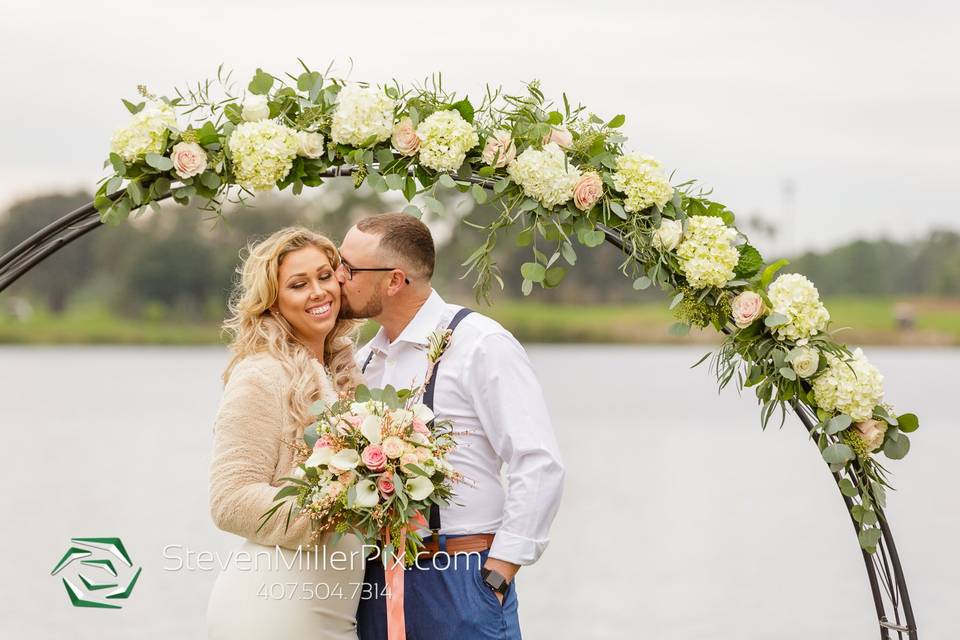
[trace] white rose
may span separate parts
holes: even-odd
[[[298,142],[298,155],[312,159],[320,158],[324,152],[324,135],[314,132],[297,131],[296,134]]]
[[[315,467],[329,464],[333,456],[333,451],[328,447],[321,447],[315,449],[309,458],[305,462],[304,464],[309,467]]]
[[[174,169],[180,178],[185,179],[198,175],[206,169],[207,163],[207,158],[204,149],[198,144],[194,142],[178,142],[171,150],[170,158],[174,165]]]
[[[814,349],[810,347],[799,347],[791,352],[790,363],[794,371],[802,378],[807,378],[814,374],[817,370],[819,365],[819,353]]]
[[[434,490],[433,482],[428,478],[423,476],[417,476],[407,480],[404,484],[405,489],[410,498],[417,501],[426,499]]]
[[[250,95],[244,101],[242,106],[241,117],[244,121],[253,122],[263,120],[269,117],[269,105],[266,97],[261,95]]]
[[[374,482],[368,479],[364,479],[357,483],[355,491],[356,495],[354,505],[363,508],[373,508],[379,501],[379,492]]]
[[[679,244],[682,237],[682,222],[666,218],[662,218],[660,226],[654,233],[652,237],[653,246],[664,251],[673,251]]]
[[[346,471],[356,468],[360,462],[360,457],[358,452],[353,449],[343,449],[336,453],[330,460],[329,465],[340,471]]]

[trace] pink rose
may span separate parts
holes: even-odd
[[[172,149],[170,157],[174,165],[174,170],[180,178],[185,179],[198,175],[206,169],[207,165],[207,158],[204,149],[198,144],[194,142],[179,142]]]
[[[430,433],[429,429],[424,422],[416,418],[414,418],[412,423],[412,427],[414,431],[422,434],[429,435]]]
[[[880,421],[873,419],[869,419],[862,422],[855,423],[854,426],[859,431],[868,451],[872,452],[878,449],[882,445],[887,427],[886,422]]]
[[[324,448],[328,448],[332,447],[333,442],[331,436],[328,434],[324,434],[315,442],[314,449]]]
[[[391,139],[391,144],[401,155],[408,156],[412,156],[416,154],[420,145],[420,140],[417,135],[411,119],[408,116],[399,121],[394,127]]]
[[[419,461],[418,457],[414,452],[409,452],[402,455],[400,459],[400,465],[401,467],[405,466],[409,464],[417,464]]]
[[[387,462],[387,457],[382,447],[376,444],[371,444],[364,448],[361,455],[361,459],[363,463],[370,471],[377,472],[382,471],[386,468]]]
[[[757,293],[750,291],[743,291],[731,301],[732,310],[732,314],[735,324],[740,328],[745,328],[765,313],[765,306],[762,297]]]
[[[573,198],[575,206],[582,211],[589,211],[596,203],[602,195],[602,180],[598,173],[594,172],[587,172],[582,175],[576,184],[574,188]]]
[[[504,167],[514,160],[516,153],[516,148],[509,131],[499,130],[494,132],[491,136],[487,138],[482,154],[482,160],[488,165],[497,168]]]
[[[393,480],[386,475],[383,475],[378,478],[377,482],[377,486],[380,492],[385,496],[393,494],[395,490],[395,486]]]
[[[573,144],[572,134],[565,128],[552,128],[550,132],[543,137],[543,145],[549,144],[551,142],[556,143],[561,149],[569,149]]]

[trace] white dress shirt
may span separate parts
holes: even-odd
[[[439,364],[433,406],[438,419],[452,420],[457,446],[447,459],[466,479],[455,485],[452,504],[440,509],[442,534],[496,533],[489,556],[521,565],[533,564],[547,547],[549,528],[561,501],[564,470],[543,395],[526,353],[516,339],[497,322],[474,311],[462,320]],[[427,370],[427,339],[443,320],[445,326],[460,307],[446,304],[435,291],[392,344],[382,328],[356,355],[361,368],[373,352],[364,376],[369,387],[418,388]],[[506,489],[501,482],[501,466],[507,463]]]

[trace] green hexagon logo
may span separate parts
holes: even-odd
[[[124,600],[129,597],[140,575],[142,568],[133,569],[133,564],[120,538],[105,538],[85,537],[71,539],[70,547],[52,570],[51,575],[56,575],[69,567],[73,573],[69,578],[65,575],[61,577],[64,586],[71,602],[75,607],[86,607],[112,609],[121,609],[121,605],[109,602],[105,600]]]

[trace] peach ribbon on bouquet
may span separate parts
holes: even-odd
[[[394,548],[393,558],[388,558],[385,570],[385,580],[387,589],[386,600],[387,626],[387,640],[405,640],[404,587],[406,536],[407,526],[401,529],[399,537]],[[418,511],[411,521],[422,527],[428,526],[425,519]],[[391,541],[389,528],[386,528],[384,541],[385,545],[390,545]]]

